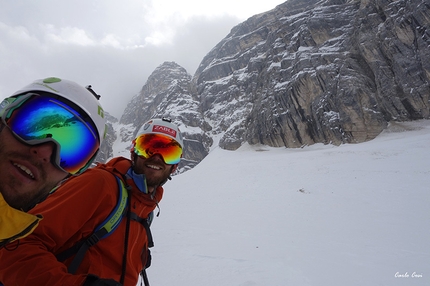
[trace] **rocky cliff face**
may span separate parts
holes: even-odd
[[[430,15],[429,4],[424,1],[330,1],[290,0],[268,12],[257,15],[232,29],[231,33],[216,46],[203,60],[193,79],[201,99],[202,110],[206,118],[212,123],[213,132],[223,134],[219,143],[221,147],[233,150],[245,142],[275,146],[297,147],[318,142],[338,144],[342,143],[361,142],[372,139],[382,131],[390,120],[409,120],[429,117],[430,43]]]
[[[128,105],[121,120],[122,124],[131,124],[137,128],[150,117],[169,116],[186,131],[185,166],[191,167],[200,161],[214,144],[226,149],[235,150],[245,142],[273,146],[298,147],[319,142],[336,144],[361,142],[373,139],[386,127],[389,121],[401,121],[429,118],[430,70],[430,4],[424,0],[371,1],[347,0],[290,0],[269,11],[252,17],[232,29],[230,33],[205,56],[193,77],[175,63],[165,63],[155,70],[142,89]]]
[[[110,158],[114,156],[113,152],[112,147],[114,143],[117,138],[116,132],[114,129],[112,124],[117,122],[119,120],[107,113],[105,110],[104,115],[107,121],[107,126],[106,135],[100,147],[100,149],[96,157],[95,161],[98,162],[105,162]]]

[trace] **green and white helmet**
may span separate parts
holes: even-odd
[[[80,107],[92,120],[98,132],[100,143],[101,144],[104,138],[106,130],[106,122],[104,116],[104,111],[99,101],[99,96],[92,91],[91,86],[84,87],[72,81],[53,77],[41,79],[35,81],[12,94],[11,97],[15,97],[18,95],[27,93],[40,91],[49,93],[63,97]]]

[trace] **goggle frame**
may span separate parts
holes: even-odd
[[[160,154],[164,162],[168,165],[175,165],[179,163],[182,157],[183,151],[182,146],[175,140],[169,136],[157,133],[146,133],[138,136],[133,142],[133,147],[134,151],[137,155],[147,159],[156,154]]]
[[[27,145],[37,145],[52,141],[56,146],[55,151],[51,157],[51,162],[60,169],[72,175],[80,174],[90,166],[98,152],[100,145],[100,140],[96,126],[88,114],[77,105],[61,96],[44,92],[28,92],[5,99],[1,104],[0,115],[2,121],[11,131],[15,138]],[[58,112],[66,112],[77,120],[73,121],[80,123],[81,128],[86,134],[83,138],[87,138],[88,142],[81,141],[86,145],[89,144],[90,148],[79,146],[77,148],[71,144],[69,139],[81,138],[78,133],[73,136],[68,135],[68,140],[57,137],[61,135],[54,135],[57,138],[49,137],[33,139],[29,139],[30,135],[24,131],[24,127],[18,127],[20,120],[30,119],[30,114],[21,114],[25,111],[32,112],[43,112],[43,108],[58,108]],[[42,108],[33,108],[30,104],[39,99],[39,104],[47,104]],[[70,166],[68,165],[67,160],[77,162]],[[87,148],[91,151],[84,152]],[[75,147],[75,151],[69,148]],[[66,151],[66,144],[69,150]],[[77,157],[81,154],[81,159]]]

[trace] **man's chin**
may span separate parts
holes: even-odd
[[[148,177],[146,181],[148,189],[154,189],[159,186],[165,181],[163,180],[148,180]],[[167,178],[166,179],[167,181]]]

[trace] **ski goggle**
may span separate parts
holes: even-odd
[[[54,98],[54,95],[28,93],[20,96],[7,98],[2,102],[1,119],[10,129],[15,136],[24,143],[30,145],[35,145],[53,141],[56,145],[55,151],[51,159],[53,164],[65,171],[71,174],[79,174],[89,167],[97,153],[100,143],[96,129],[93,122],[90,117],[77,106],[61,97]]]
[[[169,165],[178,164],[180,161],[182,154],[182,148],[178,142],[171,138],[167,136],[159,134],[144,134],[137,137],[134,141],[134,150],[137,155],[146,158],[148,158],[156,154],[160,154],[163,158],[164,162]]]

